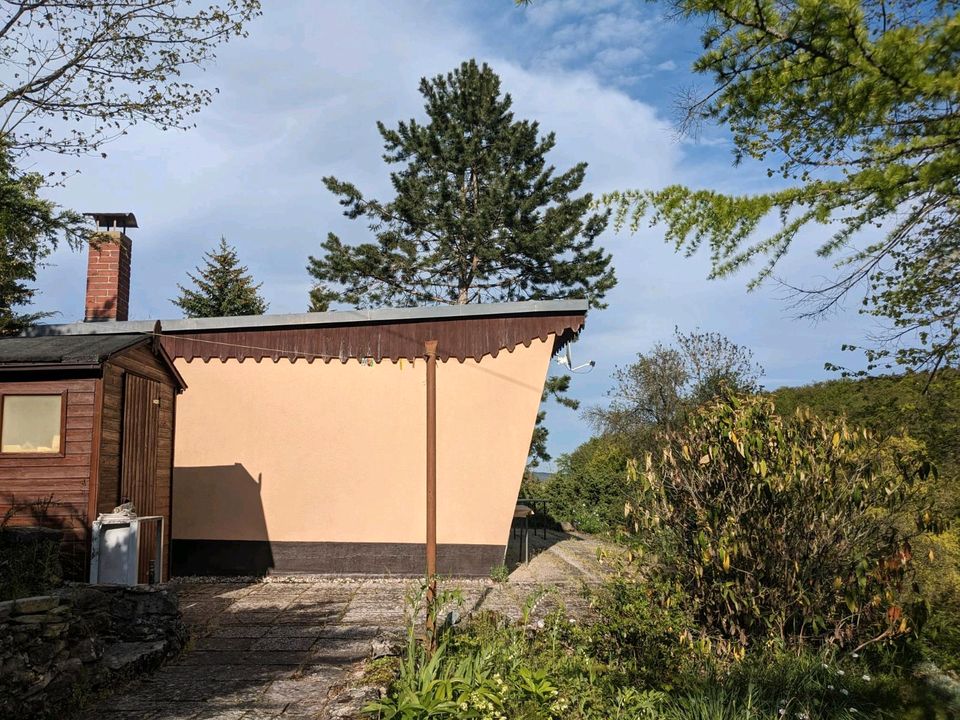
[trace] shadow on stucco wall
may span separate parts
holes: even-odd
[[[172,546],[172,574],[177,575],[266,575],[275,567],[261,497],[262,477],[255,478],[241,463],[231,465],[194,467],[175,467],[173,485]]]

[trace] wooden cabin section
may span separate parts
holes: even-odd
[[[165,567],[169,567],[172,497],[173,450],[177,384],[166,365],[147,347],[141,346],[108,361],[104,367],[102,383],[101,436],[98,493],[95,505],[97,513],[109,512],[122,502],[132,502],[139,515],[161,515],[165,518],[163,555]],[[147,544],[145,553],[152,556],[152,545]]]
[[[0,340],[0,411],[4,395],[61,395],[63,419],[61,453],[0,452],[0,519],[10,512],[9,524],[54,526],[65,531],[64,570],[70,579],[86,579],[89,569],[90,526],[99,513],[109,512],[123,502],[132,501],[139,516],[157,515],[164,516],[163,580],[169,577],[175,398],[185,385],[162,350],[143,335],[113,336],[107,347],[83,348],[83,338],[49,338],[46,348],[41,339],[8,338]],[[155,548],[155,524],[142,523],[144,535],[140,580],[146,582]]]
[[[62,394],[64,401],[65,429],[62,454],[54,452],[48,456],[0,454],[0,518],[10,513],[9,525],[43,525],[64,530],[64,569],[73,576],[84,571],[89,528],[88,503],[94,443],[95,414],[98,379],[86,378],[12,382],[0,382],[0,395],[21,395]]]

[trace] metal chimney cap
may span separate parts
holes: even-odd
[[[113,229],[139,228],[134,213],[109,213],[87,212],[83,215],[93,218],[98,228]]]

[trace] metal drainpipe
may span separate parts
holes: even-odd
[[[432,654],[436,645],[436,609],[434,605],[436,598],[436,454],[436,364],[437,340],[425,341],[425,348],[427,360],[426,377],[426,569],[427,591],[427,611],[426,626],[428,654]]]

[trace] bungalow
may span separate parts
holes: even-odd
[[[40,326],[31,333],[42,336],[153,334],[190,390],[177,401],[172,514],[172,573],[180,575],[288,572],[415,575],[423,571],[425,532],[426,342],[436,340],[438,573],[483,576],[502,561],[550,358],[583,328],[587,306],[576,300],[173,320],[136,322],[126,318],[131,239],[115,226],[108,242],[90,251],[86,323]]]

